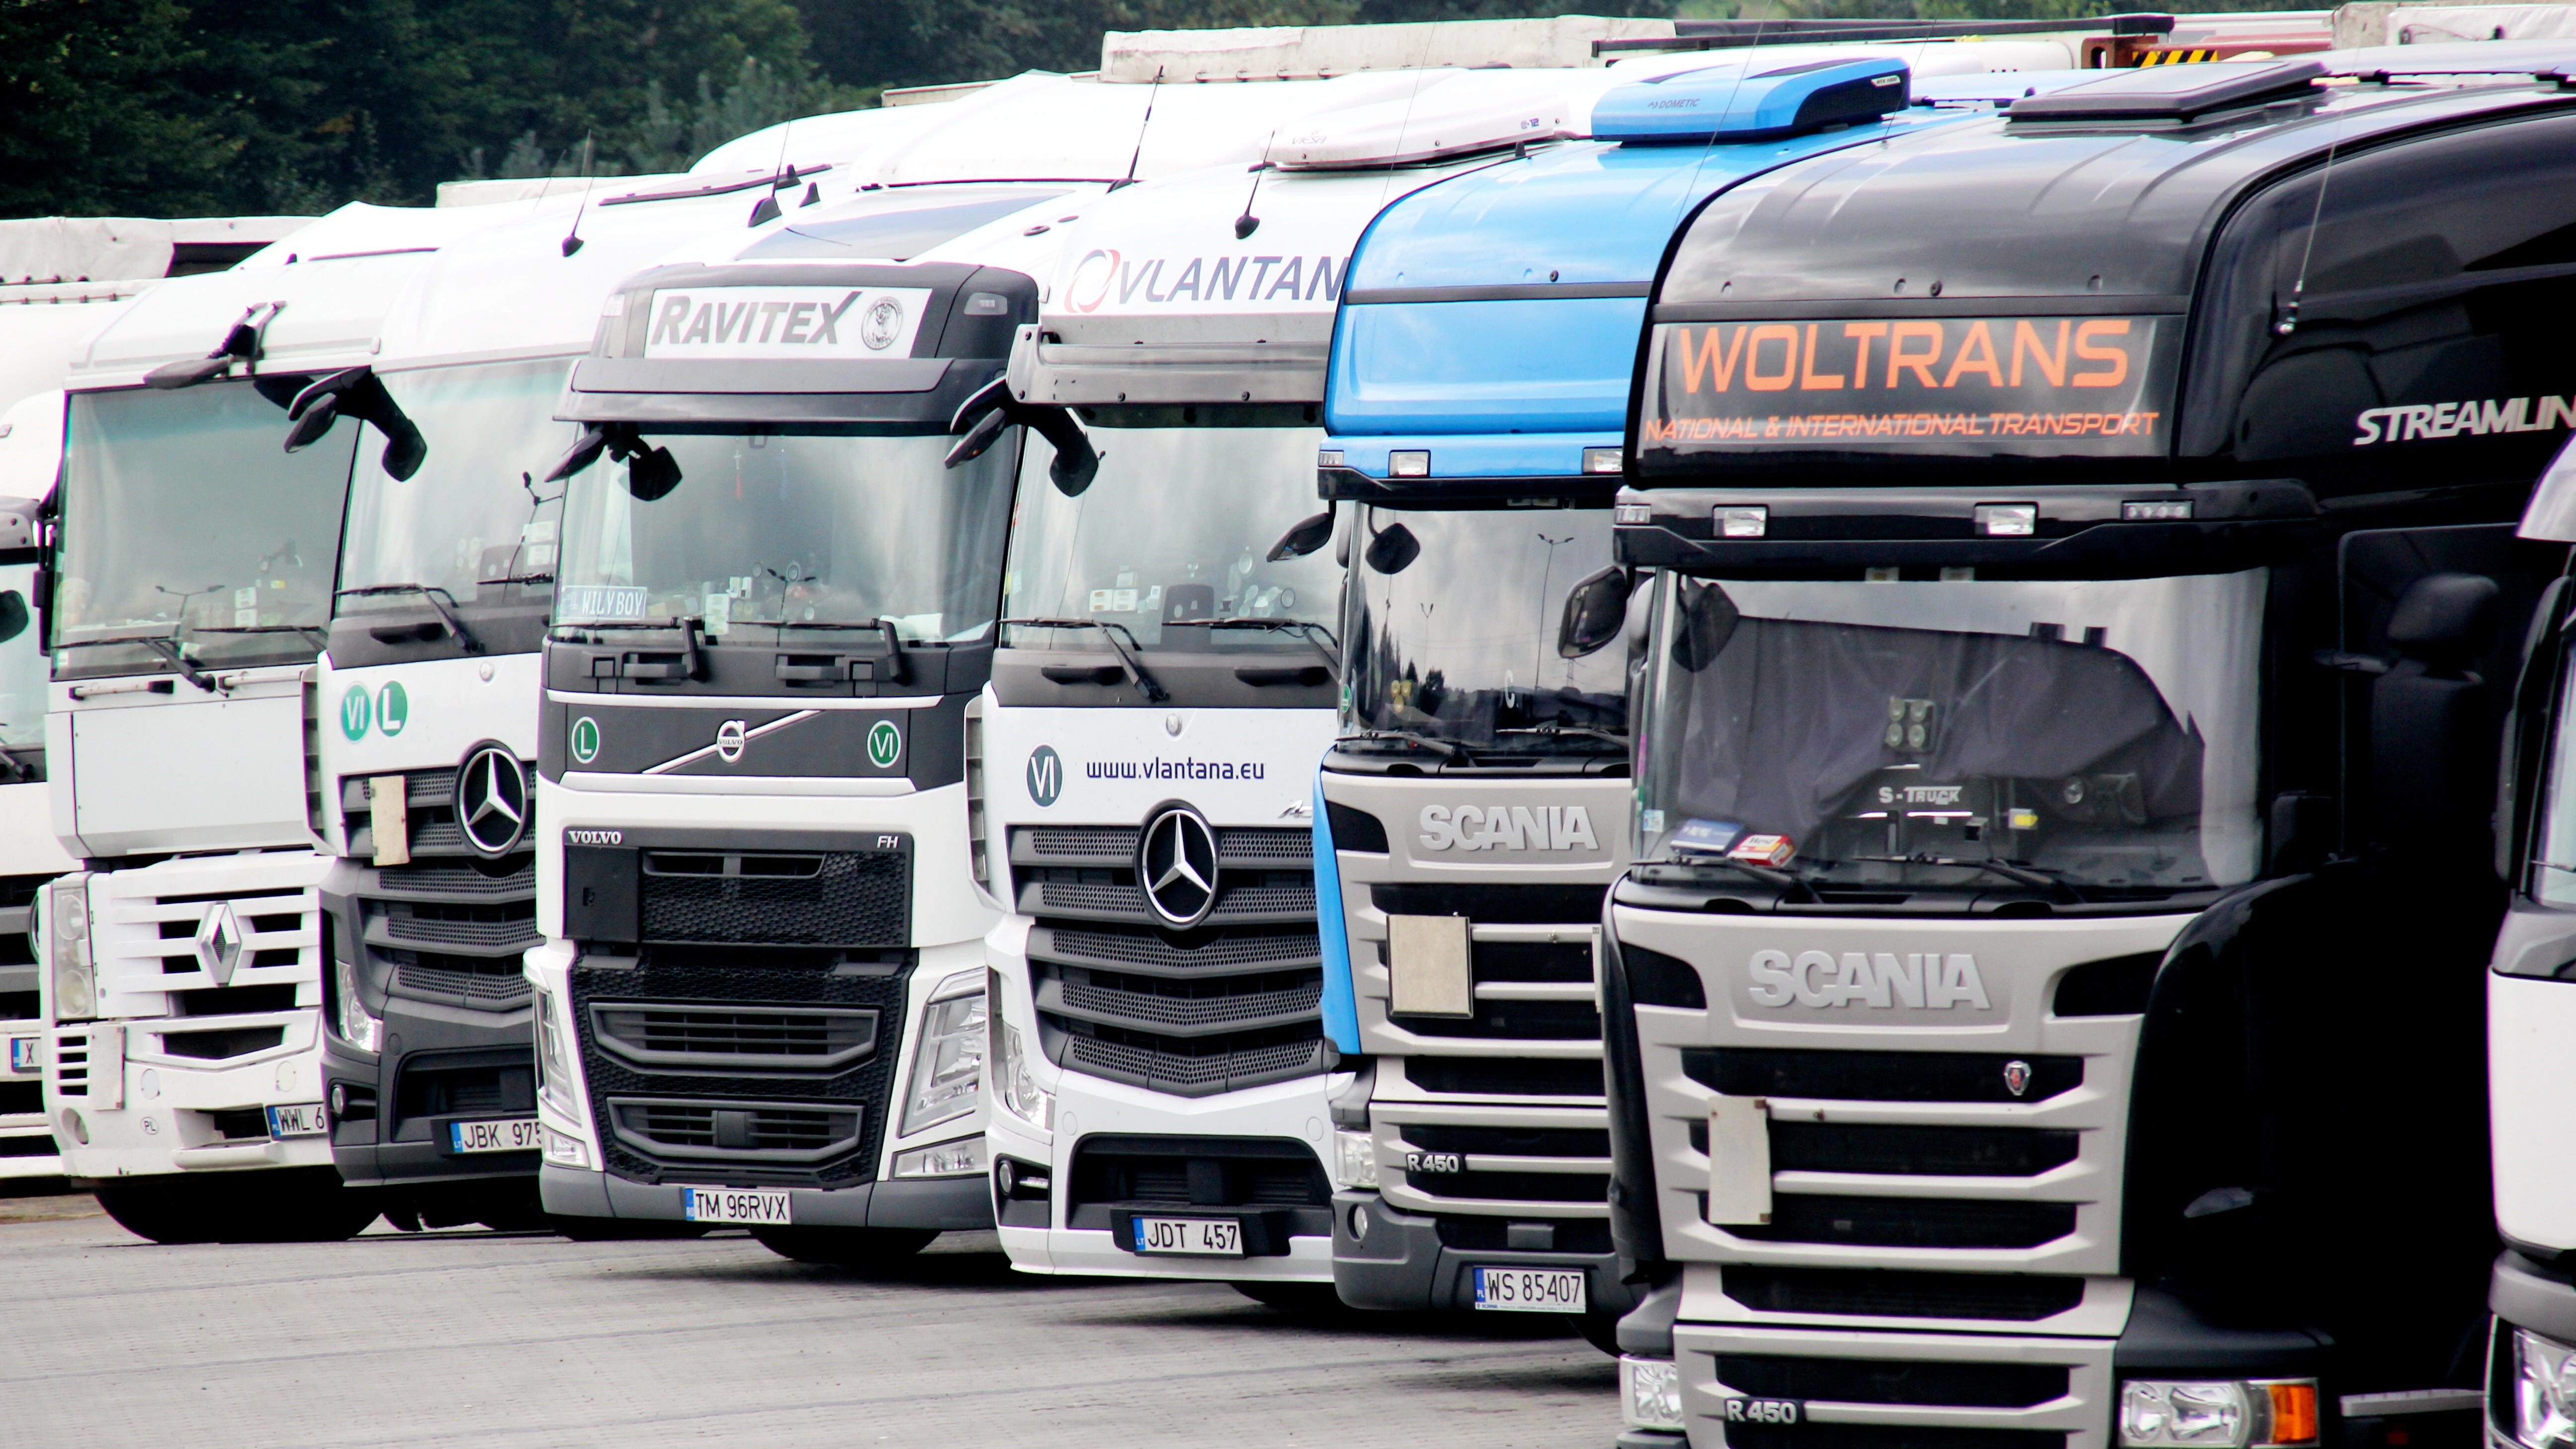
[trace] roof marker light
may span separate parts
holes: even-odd
[[[1720,506],[1714,509],[1714,519],[1720,537],[1731,539],[1758,539],[1767,535],[1767,506]]]
[[[1973,516],[1976,534],[1986,537],[2029,537],[2035,534],[2038,509],[2035,503],[2012,503],[2008,504],[1979,504],[1974,507]]]
[[[1825,59],[1771,69],[1756,69],[1757,62],[1716,66],[1619,86],[1604,95],[1594,109],[1593,133],[1596,139],[1643,143],[1747,140],[1870,121],[1904,109],[1909,104],[1911,71],[1903,60],[1879,56],[1853,59]]]

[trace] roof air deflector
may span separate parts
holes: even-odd
[[[2006,113],[2013,121],[2068,121],[2085,122],[2174,121],[2313,94],[2313,80],[2328,73],[2325,65],[2313,60],[2221,62],[2108,71],[2104,79],[2013,102]]]

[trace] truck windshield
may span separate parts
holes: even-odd
[[[580,425],[551,420],[568,374],[567,362],[551,361],[379,373],[380,380],[430,444],[425,463],[409,480],[394,480],[380,467],[385,439],[370,428],[353,478],[337,610],[346,613],[422,607],[421,596],[394,586],[420,585],[441,590],[456,608],[539,601],[551,592],[557,559],[562,483],[537,484],[580,433]]]
[[[1091,437],[1102,458],[1097,476],[1086,491],[1072,498],[1044,481],[1052,450],[1032,436],[1028,478],[1012,528],[1005,610],[1007,619],[1077,620],[1102,628],[1010,625],[1003,643],[1011,647],[1109,651],[1123,643],[1141,650],[1296,652],[1306,656],[1331,647],[1338,570],[1328,550],[1273,563],[1264,558],[1293,524],[1317,511],[1314,458],[1323,433],[1316,427],[1096,426]]]
[[[1625,754],[1628,651],[1616,641],[1571,659],[1561,656],[1557,634],[1570,587],[1613,562],[1610,511],[1549,507],[1469,511],[1367,509],[1353,548],[1349,697],[1351,724],[1363,731],[1432,739],[1484,752]]]
[[[47,706],[44,656],[31,618],[28,626],[14,638],[0,642],[0,750],[20,750],[42,748]],[[20,563],[0,563],[0,594],[16,591],[22,601],[30,601],[36,566],[32,560]],[[6,783],[13,771],[0,766],[0,783]]]
[[[555,612],[557,624],[611,624],[696,617],[713,638],[763,644],[804,629],[892,626],[905,643],[965,642],[985,637],[995,619],[1001,552],[1019,449],[1012,438],[955,471],[943,466],[952,438],[940,435],[867,436],[748,431],[701,434],[644,434],[647,459],[666,451],[676,470],[607,459],[573,476],[567,500],[565,553]]]
[[[2032,887],[2116,895],[2196,892],[2249,880],[2257,868],[2257,678],[2265,571],[2112,581],[1803,582],[1680,579],[1662,602],[1648,661],[1651,697],[1640,747],[1640,857],[1673,860],[1722,856],[1780,865],[1809,882],[1987,890]]]
[[[245,383],[215,383],[173,392],[137,390],[74,394],[69,403],[64,470],[60,578],[52,627],[56,678],[173,669],[172,653],[194,668],[308,662],[316,656],[328,621],[336,552],[353,458],[363,429],[347,420],[299,454],[284,454],[286,414]]]

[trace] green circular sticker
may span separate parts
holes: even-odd
[[[600,748],[600,729],[592,718],[585,716],[576,720],[571,728],[569,742],[571,753],[577,763],[587,764],[595,760]]]
[[[363,738],[371,722],[373,710],[370,694],[363,685],[352,685],[344,694],[340,709],[340,723],[346,738],[354,742]]]
[[[890,769],[897,761],[901,748],[900,732],[890,721],[880,720],[872,725],[867,737],[867,751],[870,762],[879,769]]]
[[[377,699],[377,727],[387,737],[399,736],[407,725],[408,709],[407,692],[399,681],[389,681],[382,686]]]
[[[1026,769],[1027,789],[1034,803],[1043,808],[1052,806],[1060,796],[1064,780],[1063,766],[1059,755],[1051,746],[1041,745],[1029,758]]]

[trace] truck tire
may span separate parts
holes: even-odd
[[[146,1240],[167,1246],[215,1242],[226,1236],[231,1226],[227,1203],[216,1198],[171,1191],[177,1184],[158,1177],[102,1182],[93,1192],[103,1211],[120,1226]]]
[[[871,1228],[785,1228],[753,1228],[750,1235],[768,1250],[795,1261],[809,1264],[864,1269],[917,1254],[939,1235],[936,1230]]]
[[[311,1243],[344,1241],[359,1234],[379,1217],[382,1201],[376,1192],[349,1188],[326,1170],[323,1174],[287,1182],[264,1182],[272,1173],[243,1174],[231,1194],[229,1231],[223,1233],[222,1241],[244,1243]]]
[[[1262,1281],[1236,1281],[1229,1285],[1240,1294],[1273,1309],[1303,1316],[1320,1316],[1338,1314],[1348,1311],[1332,1284]]]

